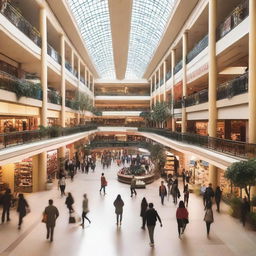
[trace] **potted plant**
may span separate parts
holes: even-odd
[[[46,190],[51,190],[53,187],[53,181],[51,177],[49,176],[46,182]]]

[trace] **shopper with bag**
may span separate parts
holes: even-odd
[[[68,209],[69,209],[69,213],[75,212],[74,211],[73,207],[74,201],[72,194],[69,192],[67,197],[65,203],[66,204]]]
[[[122,219],[123,209],[124,203],[120,195],[119,193],[116,199],[113,204],[114,204],[116,216],[117,220],[116,225],[120,224],[121,226]]]
[[[8,187],[5,192],[1,199],[3,207],[2,218],[2,222],[3,224],[5,220],[5,216],[7,217],[7,221],[10,221],[10,217],[9,214],[11,205],[12,197],[11,191]]]
[[[21,227],[21,225],[23,221],[23,219],[26,215],[26,214],[30,212],[29,206],[22,193],[20,193],[18,197],[18,202],[17,211],[19,214],[19,218],[18,229],[22,228]]]
[[[105,188],[107,185],[107,181],[104,175],[104,173],[102,173],[101,178],[101,183],[100,194],[103,188],[104,196],[106,194],[105,189]]]
[[[214,221],[212,207],[212,203],[209,201],[208,201],[205,207],[206,207],[206,211],[205,213],[204,220],[206,223],[207,232],[207,236],[209,236],[210,228],[211,225]]]
[[[184,233],[186,226],[187,225],[189,221],[188,220],[188,212],[183,201],[181,201],[180,200],[179,205],[176,211],[176,216],[178,227],[178,232],[180,238],[180,235]]]
[[[88,201],[87,194],[84,194],[84,197],[82,205],[83,212],[82,213],[82,223],[81,225],[83,229],[84,227],[84,219],[87,219],[90,225],[91,222],[89,218],[88,219],[87,215],[89,211],[88,205]]]
[[[47,231],[47,235],[46,239],[50,239],[51,243],[53,241],[54,227],[55,229],[56,219],[57,219],[59,215],[59,211],[58,210],[53,204],[53,200],[51,199],[49,200],[49,204],[45,209],[44,211],[43,222],[47,223],[46,224]]]
[[[136,180],[134,175],[133,174],[131,181],[130,188],[131,194],[131,198],[133,195],[134,193],[136,197],[137,193],[135,189],[136,187]]]

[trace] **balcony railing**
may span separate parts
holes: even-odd
[[[249,14],[249,0],[243,0],[241,4],[236,7],[231,13],[218,28],[217,31],[217,36],[219,40],[232,30],[244,20]]]
[[[36,141],[49,139],[58,137],[65,136],[77,133],[93,130],[97,128],[96,126],[77,126],[75,127],[69,127],[65,128],[57,127],[50,127],[44,128],[40,130],[26,131],[19,132],[1,133],[0,136],[0,148],[6,148],[6,147],[29,143]]]
[[[139,131],[144,132],[148,132],[157,134],[173,140],[201,147],[222,153],[238,157],[245,158],[256,157],[256,144],[252,144],[238,141],[227,140],[225,139],[217,138],[195,134],[185,133],[172,132],[168,130],[163,129],[145,128],[138,128]]]
[[[192,50],[187,54],[186,63],[188,63],[192,60],[201,52],[208,46],[208,33],[204,38],[200,40]]]
[[[149,111],[149,107],[147,108],[148,107],[144,107],[146,108],[140,107],[126,108],[120,107],[98,107],[99,110],[104,111]]]
[[[55,104],[61,105],[62,103],[62,98],[56,91],[52,90],[48,90],[48,102]]]
[[[91,140],[89,147],[92,148],[99,148],[103,147],[105,148],[122,147],[126,147],[147,148],[145,149],[149,148],[150,144],[150,143],[143,141],[127,141],[109,140],[105,140],[107,141],[101,140],[93,140],[92,142]]]
[[[85,86],[86,84],[84,77],[80,76],[80,80]]]
[[[29,38],[37,45],[40,47],[41,47],[41,39],[40,34],[37,29],[30,24],[22,15],[21,13],[8,2],[6,3],[5,3],[3,8],[1,9],[1,13],[15,26]]]
[[[239,95],[248,92],[248,73],[245,73],[239,77],[232,80],[224,83],[220,85],[217,89],[217,100],[225,99],[227,98],[231,98],[237,95]],[[208,102],[208,89],[205,89],[201,91],[192,95],[188,96],[185,101],[186,103],[186,107],[197,105],[203,103]]]
[[[174,68],[174,74],[178,73],[182,68],[183,66],[183,60],[180,60],[176,65]]]
[[[168,81],[172,76],[172,70],[171,70],[167,72],[166,75],[166,81]]]
[[[248,92],[248,73],[245,73],[245,74],[239,77],[225,83],[219,86],[217,90],[217,99],[219,100],[227,98],[231,98],[234,96]]]
[[[35,99],[42,100],[42,90],[40,84],[36,84],[29,82],[25,80],[19,79],[9,74],[2,71],[0,71],[0,89],[10,91],[15,93],[18,99],[23,96],[24,97],[34,98]]]
[[[185,103],[186,107],[187,107],[203,103],[208,102],[208,89],[204,89],[206,90],[203,90],[199,92],[189,96],[186,98]]]
[[[95,94],[97,96],[150,96],[150,93],[148,92],[126,92],[128,93],[122,92],[117,92],[119,91],[114,92],[110,91],[112,92],[106,92],[96,91]]]
[[[59,53],[51,46],[48,44],[47,47],[47,54],[52,58],[58,63],[61,64],[61,57]]]
[[[68,107],[74,110],[79,110],[79,106],[78,102],[74,100],[66,99],[65,103],[66,107]]]
[[[179,109],[182,108],[182,100],[177,100],[179,101],[175,101],[173,105],[174,110],[175,109]]]

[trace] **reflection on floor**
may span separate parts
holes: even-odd
[[[108,181],[107,196],[99,195],[101,167],[98,162],[95,173],[76,175],[73,183],[68,182],[66,191],[71,191],[75,199],[75,208],[77,212],[81,213],[82,194],[88,193],[90,211],[88,215],[92,222],[83,229],[77,224],[68,224],[68,211],[65,204],[65,198],[60,198],[60,192],[56,188],[51,191],[37,193],[27,196],[32,212],[24,218],[24,223],[21,230],[17,230],[17,215],[15,211],[11,211],[11,222],[0,225],[0,256],[49,256],[54,255],[71,256],[125,256],[150,255],[165,256],[169,255],[178,256],[195,256],[221,255],[225,256],[238,255],[249,256],[255,255],[256,249],[256,233],[243,228],[239,222],[229,216],[223,211],[220,215],[214,211],[215,222],[212,226],[210,239],[207,239],[205,224],[203,220],[204,213],[201,199],[191,194],[189,207],[190,221],[182,238],[178,239],[177,226],[175,216],[176,208],[171,201],[166,201],[164,206],[161,205],[158,193],[159,180],[143,189],[138,191],[137,197],[130,198],[129,186],[118,182],[116,178],[118,168],[115,164],[104,172]],[[141,200],[144,196],[153,203],[162,219],[163,227],[157,225],[155,231],[155,248],[150,248],[149,243],[148,232],[141,229],[140,206]],[[57,222],[53,244],[46,240],[46,227],[41,221],[41,214],[47,203],[49,198],[53,199],[60,212],[60,216]],[[122,225],[119,229],[116,224],[113,202],[117,194],[121,194],[125,204]]]

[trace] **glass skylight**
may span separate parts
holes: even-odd
[[[174,5],[177,0],[133,0],[130,39],[129,45],[128,60],[126,74],[126,78],[131,79],[138,78],[142,77],[156,49],[164,31],[171,13],[173,9]]]
[[[92,58],[99,73],[102,78],[115,78],[115,71],[113,58],[112,41],[110,21],[108,5],[108,0],[67,0],[68,3],[74,15],[83,37],[90,55]]]

